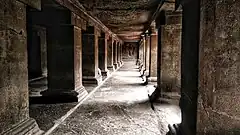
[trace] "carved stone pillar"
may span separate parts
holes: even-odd
[[[114,43],[112,39],[112,38],[111,36],[107,42],[108,42],[108,50],[107,48],[108,54],[107,52],[108,56],[107,63],[108,63],[107,68],[110,70],[115,71],[114,62],[114,54],[113,56],[114,52],[113,49],[114,51],[114,44],[113,46]]]
[[[118,67],[117,53],[118,55],[117,51],[118,49],[117,48],[117,44],[118,44],[115,40],[113,45],[114,49],[113,47],[113,53],[114,59],[113,57],[114,61],[114,65],[115,69],[118,69],[119,65]]]
[[[120,44],[120,62],[122,66],[123,64],[123,44]]]
[[[148,79],[151,82],[156,82],[157,80],[157,58],[158,42],[158,37],[157,32],[155,32],[151,33],[150,41],[151,39],[150,48],[150,73]]]
[[[150,35],[146,35],[145,39],[146,37],[145,44],[145,72],[144,74],[147,78],[149,76],[150,62]]]
[[[103,76],[108,76],[109,74],[109,72],[107,68],[107,64],[108,50],[107,52],[108,46],[108,35],[104,33],[102,33],[100,38],[99,39],[99,67]]]
[[[102,82],[102,78],[101,71],[98,66],[99,66],[99,62],[98,47],[99,47],[98,40],[99,35],[100,37],[100,33],[99,31],[96,27],[92,26],[88,26],[86,31],[83,32],[83,83],[86,84],[99,84]]]
[[[14,134],[18,135],[23,134],[41,134],[41,130],[39,130],[38,126],[35,120],[29,117],[29,109],[28,82],[27,43],[27,31],[26,27],[27,13],[26,5],[36,8],[40,9],[41,6],[40,1],[35,1],[34,5],[29,2],[21,2],[14,0],[4,1],[6,0],[0,0],[0,19],[1,17],[0,26],[0,64],[0,134],[6,135],[10,135]]]
[[[121,45],[120,41],[117,45],[117,59],[118,67],[121,67],[121,51],[120,46],[121,48],[120,43]]]

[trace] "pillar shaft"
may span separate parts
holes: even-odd
[[[117,59],[118,67],[122,66],[121,65],[121,44],[119,42],[117,45]]]
[[[150,66],[150,37],[151,36],[147,35],[146,35],[145,39],[146,37],[145,44],[145,76],[149,77],[147,76],[149,76]]]
[[[202,0],[201,11],[200,29],[199,64],[199,88],[197,119],[197,135],[209,135],[240,134],[240,106],[239,108],[240,101],[239,80],[240,74],[239,69],[240,65],[239,61],[240,51],[239,47],[240,43],[240,17],[239,19],[240,10],[239,12],[240,1],[235,1],[229,2],[218,0],[209,1],[207,0]]]
[[[113,54],[114,58],[113,58],[115,70],[116,69],[118,68],[118,64],[117,55],[118,53],[117,52],[118,48],[117,50],[117,44],[119,43],[115,42],[114,41],[113,48],[114,46],[113,50]]]
[[[114,44],[111,36],[108,41],[108,51],[107,49],[108,53],[108,57],[107,61],[108,63],[107,68],[110,70],[114,71],[115,70],[114,63],[114,54],[113,56],[114,52]]]
[[[101,71],[98,66],[99,66],[98,62],[99,62],[98,56],[99,58],[98,51],[98,37],[100,36],[99,31],[98,29],[92,26],[91,26],[89,27],[88,27],[86,32],[83,33],[83,83],[86,84],[99,84],[102,82],[102,78]]]
[[[99,67],[103,76],[108,76],[109,74],[109,72],[107,68],[107,64],[108,50],[107,52],[108,47],[107,38],[105,34],[101,34],[103,35],[99,38]]]
[[[158,40],[157,36],[158,36],[156,32],[152,34],[151,33],[151,37],[150,41],[151,39],[150,50],[150,72],[148,80],[149,78],[149,81],[155,81],[153,82],[157,81],[157,54],[158,44]]]
[[[72,25],[56,25],[48,29],[48,38],[47,36],[48,44],[48,80],[48,90],[49,91],[43,92],[43,96],[56,96],[69,95],[73,96],[73,101],[77,101],[79,100],[77,95],[80,93],[84,93],[86,92],[82,84],[82,58],[81,53],[82,55],[81,44],[81,29]]]
[[[190,135],[196,134],[197,109],[198,86],[198,81],[199,53],[199,37],[200,9],[200,0],[196,0],[194,1],[188,1],[190,2],[184,4],[183,8],[182,31],[182,49],[181,54],[182,52],[181,61],[181,94],[180,105],[182,114],[182,118],[181,129],[183,133],[181,134]]]
[[[18,1],[12,0],[7,2],[3,0],[0,0],[0,12],[6,14],[0,14],[1,21],[0,22],[1,29],[0,34],[0,89],[0,134],[30,134],[34,133],[36,134],[40,131],[34,119],[29,118],[29,108],[28,85],[28,80],[27,47],[27,43],[26,14],[26,5]]]
[[[166,25],[162,25],[161,28],[162,32],[161,37],[162,38],[161,41],[162,42],[161,47],[162,47],[161,52],[161,85],[162,91],[167,92],[179,92],[180,95],[181,73],[181,24],[168,24]]]

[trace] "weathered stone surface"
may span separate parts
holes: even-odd
[[[108,65],[107,63],[107,68],[110,70],[114,71],[115,69],[113,63],[114,65],[113,58],[114,58],[113,51],[113,46],[114,48],[113,43],[113,39],[111,36],[107,42],[108,42],[108,50],[107,48],[108,53],[106,54],[108,54],[107,61]]]
[[[32,25],[29,21],[28,25],[29,23],[27,30],[28,28],[28,75],[29,79],[33,79],[38,77],[47,76],[47,49],[46,32],[46,28],[40,26]]]
[[[90,11],[97,17],[108,27],[120,37],[127,42],[130,41],[138,41],[141,37],[141,33],[144,32],[147,26],[145,25],[149,22],[159,3],[159,1],[155,0],[144,0],[146,1],[138,0],[133,1],[115,0],[110,0],[106,1],[102,0],[98,1],[88,0],[80,0],[81,4],[89,11]]]
[[[176,91],[180,92],[180,89],[176,87],[180,87],[181,82],[181,25],[163,25],[161,29],[161,82],[162,90],[168,92],[172,91]]]
[[[150,41],[151,39],[150,52],[150,72],[149,81],[157,81],[157,59],[158,43],[158,37],[157,33],[152,33],[150,39],[151,37]]]
[[[135,59],[133,60],[137,59],[137,56],[138,52],[136,51],[138,51],[137,47],[138,49],[138,45],[139,44],[135,43],[126,42],[122,47],[122,59],[124,60],[128,60]]]
[[[82,84],[82,55],[81,57],[82,52],[81,29],[77,27],[70,25],[57,25],[54,27],[48,28],[48,38],[47,36],[48,44],[48,90],[41,94],[45,97],[60,97],[64,98],[64,96],[70,96],[72,99],[72,101],[82,100],[78,98],[82,98],[87,94]],[[81,95],[81,97],[77,96]]]
[[[117,45],[118,47],[118,42],[116,41],[114,41],[113,46],[113,58],[114,68],[117,69],[118,68],[118,64],[117,57],[118,53],[117,50],[118,52]]]
[[[12,133],[12,131],[17,131],[11,128],[17,128],[21,123],[21,122],[29,120],[28,105],[29,107],[28,92],[28,83],[27,60],[27,41],[26,18],[26,5],[18,1],[12,0],[4,1],[6,0],[0,0],[0,92],[0,134],[8,130],[8,133]],[[26,130],[21,129],[23,133]],[[32,131],[31,128],[28,133]]]
[[[103,76],[108,76],[109,74],[109,72],[107,68],[107,55],[108,57],[107,46],[108,48],[107,38],[104,33],[103,33],[101,37],[99,39],[99,67]]]
[[[146,69],[145,73],[145,76],[149,76],[150,68],[150,47],[151,39],[150,35],[146,35],[145,50],[145,68],[146,66],[145,71]]]
[[[100,84],[102,81],[102,77],[101,73],[99,69],[99,55],[98,48],[99,46],[98,41],[99,33],[96,27],[89,26],[86,31],[83,32],[83,70],[83,83],[86,84]]]
[[[24,4],[32,7],[33,8],[39,9],[40,11],[41,7],[41,0],[16,0],[23,3],[24,3]]]
[[[201,18],[200,49],[200,68],[199,89],[198,120],[198,134],[240,134],[240,106],[239,108],[240,100],[240,95],[239,84],[240,76],[239,69],[240,65],[239,60],[239,49],[240,42],[239,38],[240,18],[239,16],[240,12],[239,8],[240,2],[232,0],[225,1],[217,0],[210,1],[202,0],[201,11]]]

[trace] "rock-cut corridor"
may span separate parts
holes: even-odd
[[[64,121],[52,132],[49,134],[58,135],[165,135],[168,130],[167,126],[168,124],[179,123],[181,119],[180,113],[180,109],[176,105],[164,104],[155,104],[155,111],[152,110],[149,103],[147,94],[152,92],[154,89],[152,84],[146,86],[140,85],[143,83],[137,68],[134,61],[128,61],[117,71],[113,73],[111,77],[89,98],[85,101]]]

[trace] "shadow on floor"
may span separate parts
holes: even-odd
[[[66,114],[69,110],[75,106],[76,106],[77,103],[66,103],[64,104],[48,104],[34,105],[30,105],[29,109],[30,117],[34,118],[37,122],[41,130],[47,131],[49,129],[54,125],[55,121],[59,119]]]

